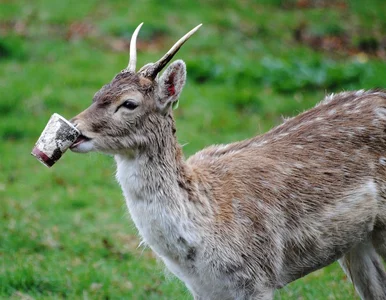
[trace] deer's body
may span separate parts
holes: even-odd
[[[371,241],[375,226],[385,229],[386,216],[386,94],[379,92],[361,92],[343,93],[330,98],[313,109],[287,121],[264,135],[234,144],[215,146],[202,150],[185,162],[172,131],[173,125],[172,121],[157,133],[157,144],[167,145],[170,149],[157,149],[152,153],[131,157],[117,156],[117,178],[121,185],[132,217],[142,237],[163,260],[170,269],[193,289],[204,290],[210,299],[232,299],[243,294],[257,293],[260,284],[264,289],[273,290],[337,260],[360,242]],[[157,162],[157,152],[160,158]]]
[[[142,238],[162,259],[170,270],[184,282],[197,299],[271,299],[275,289],[339,259],[343,268],[354,284],[362,299],[386,299],[386,275],[378,254],[386,260],[386,93],[379,91],[363,91],[344,93],[328,97],[314,108],[289,120],[265,134],[248,140],[227,145],[212,146],[199,152],[185,162],[175,135],[175,125],[170,106],[177,99],[185,81],[185,65],[178,60],[168,68],[159,80],[148,80],[146,68],[138,75],[131,72],[119,74],[112,82],[95,95],[93,105],[74,119],[85,138],[73,147],[73,151],[84,152],[95,150],[114,154],[117,164],[117,179],[122,187],[128,208]],[[129,109],[119,109],[123,105]]]

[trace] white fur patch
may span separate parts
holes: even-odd
[[[380,157],[379,160],[380,164],[386,166],[386,158],[384,157]]]
[[[329,211],[328,218],[338,218],[349,217],[353,219],[358,218],[362,218],[367,215],[372,215],[374,218],[377,213],[377,202],[378,192],[376,184],[373,180],[369,180],[368,182],[358,187],[354,190],[350,190],[347,194],[342,200],[338,201],[336,205]],[[372,229],[373,224],[369,224],[370,230]]]
[[[380,119],[385,120],[386,120],[386,108],[382,107],[378,107],[375,109],[375,113]]]
[[[93,141],[91,140],[87,141],[85,141],[74,147],[70,148],[71,150],[72,151],[78,153],[87,153],[94,150],[94,148]]]

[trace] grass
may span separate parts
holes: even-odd
[[[240,140],[265,131],[281,122],[281,117],[294,115],[314,105],[327,93],[351,89],[383,87],[386,74],[381,38],[386,32],[385,7],[381,1],[332,1],[324,7],[299,6],[300,1],[226,1],[146,1],[127,3],[119,1],[0,1],[0,154],[0,230],[0,299],[191,299],[183,284],[166,274],[149,249],[138,248],[139,239],[127,213],[121,192],[114,179],[114,163],[112,158],[96,154],[80,156],[69,152],[51,169],[46,169],[30,156],[30,150],[53,111],[70,118],[88,106],[94,93],[128,64],[127,42],[138,23],[145,21],[139,43],[139,65],[158,59],[178,37],[201,22],[205,24],[176,56],[185,60],[188,68],[188,79],[176,115],[179,139],[187,156],[208,145]],[[337,263],[286,286],[276,294],[275,299],[359,299]]]

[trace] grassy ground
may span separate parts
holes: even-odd
[[[179,139],[187,156],[207,145],[243,139],[262,132],[279,123],[282,116],[290,116],[314,105],[328,92],[351,89],[383,87],[386,76],[385,51],[386,7],[382,1],[307,1],[237,1],[163,1],[102,1],[98,0],[78,1],[38,0],[0,1],[0,202],[0,299],[191,299],[183,285],[175,279],[164,275],[163,268],[148,249],[136,248],[139,241],[126,210],[121,192],[114,180],[114,163],[112,158],[95,154],[82,156],[69,153],[51,169],[46,169],[28,154],[50,115],[55,111],[70,118],[88,106],[94,93],[128,64],[128,41],[134,28],[141,22],[145,22],[139,38],[139,65],[158,59],[175,40],[198,23],[205,24],[177,55],[188,63],[188,81],[176,113]],[[352,287],[336,263],[289,285],[276,294],[275,299],[357,299]]]

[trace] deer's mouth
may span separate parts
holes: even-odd
[[[70,147],[71,149],[75,149],[76,148],[81,144],[83,143],[91,140],[92,139],[88,137],[81,134]]]

